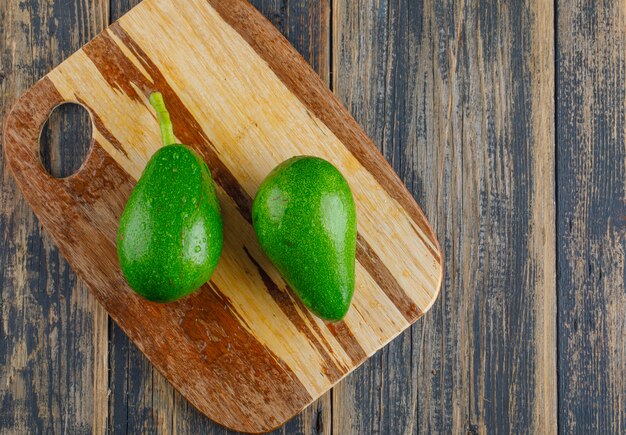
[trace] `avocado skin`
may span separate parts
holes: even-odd
[[[184,145],[175,144],[161,147],[149,161],[126,206],[120,220],[117,243],[119,261],[125,278],[133,290],[150,301],[161,302],[171,302],[190,294],[209,280],[217,265],[223,246],[222,222],[218,200],[209,169],[199,155]]]
[[[354,291],[355,277],[356,225],[355,203],[349,185],[341,173],[327,161],[317,157],[299,156],[285,161],[274,169],[262,183],[253,203],[253,225],[263,250],[307,308],[322,319],[334,321],[342,319],[347,314]]]

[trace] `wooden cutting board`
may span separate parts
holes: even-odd
[[[224,426],[244,432],[265,432],[286,422],[425,313],[437,297],[442,277],[442,256],[431,227],[410,194],[356,122],[301,57],[269,22],[244,0],[146,0],[43,78],[19,100],[6,120],[5,147],[6,157],[18,184],[46,230],[52,235],[67,260],[129,337],[180,392],[203,413]],[[148,159],[160,146],[159,129],[147,95],[161,90],[168,105],[178,139],[200,152],[213,172],[223,213],[225,248],[214,277],[200,291],[174,304],[154,304],[135,295],[125,283],[117,259],[115,242],[119,216]],[[311,315],[297,300],[259,248],[251,223],[251,202],[263,178],[280,162],[299,154],[322,156],[337,166],[351,184],[357,205],[358,235],[355,293],[351,309],[343,322],[326,323]],[[80,103],[89,111],[93,124],[93,142],[85,163],[75,175],[61,180],[48,175],[40,162],[39,139],[41,129],[53,107],[68,101]]]

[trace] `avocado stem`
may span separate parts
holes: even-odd
[[[149,100],[156,112],[157,118],[160,125],[161,134],[163,143],[165,146],[178,143],[173,131],[173,126],[162,95],[160,92],[155,92],[150,95]]]

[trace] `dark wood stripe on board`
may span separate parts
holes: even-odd
[[[316,349],[322,358],[324,365],[324,374],[333,382],[337,381],[346,370],[345,367],[339,367],[337,363],[329,353],[330,346],[321,334],[318,328],[316,328],[319,335],[323,343],[314,335],[309,326],[316,327],[316,325],[308,310],[297,297],[293,297],[285,291],[281,290],[278,286],[250,253],[245,246],[244,251],[251,262],[256,268],[269,294],[289,320],[307,339]],[[299,313],[299,312],[306,316],[308,321],[308,325]],[[295,309],[297,304],[299,311]]]
[[[255,384],[256,392],[249,392],[265,398],[275,397],[277,390],[273,383],[280,382],[285,384],[280,388],[281,394],[294,394],[293,401],[299,403],[306,403],[311,397],[290,367],[269,349],[259,342],[250,331],[251,325],[240,327],[244,321],[239,316],[231,301],[212,280],[203,286],[201,290],[173,304],[164,305],[171,312],[167,315],[175,319],[200,355],[204,364],[213,367],[215,381],[226,382],[222,385],[215,385],[214,400],[219,401],[222,393],[226,390],[238,390],[239,377],[244,375],[249,383],[251,378]],[[256,413],[251,410],[246,410],[245,406],[255,407],[256,400],[245,399],[240,401],[242,408],[241,412],[252,416]],[[293,414],[298,411],[292,404],[284,411]],[[238,374],[231,379],[229,373]],[[205,309],[208,305],[216,309]],[[292,400],[286,396],[285,401]],[[261,373],[267,369],[269,373]]]
[[[351,358],[354,364],[358,365],[364,361],[367,357],[367,354],[355,338],[352,332],[345,322],[344,320],[336,322],[326,322],[327,327]]]
[[[245,247],[243,248],[251,261],[257,268],[272,297],[279,305],[284,312],[284,306],[288,306],[291,312],[291,307],[294,303],[298,305],[301,313],[305,316],[309,324],[320,337],[323,342],[323,350],[332,348],[324,338],[321,331],[310,312],[298,298],[290,296],[279,288],[271,279]],[[347,333],[343,330],[330,327],[336,323],[330,322],[326,322],[328,329],[333,335],[348,355],[354,364],[361,362],[366,356],[362,347],[351,332]],[[298,320],[298,322],[293,322],[302,332],[306,333],[310,341],[315,342],[315,337],[308,329],[304,323]],[[290,319],[293,317],[300,317],[294,309],[292,313],[286,313]],[[287,291],[292,292],[288,285]]]
[[[370,274],[375,281],[409,323],[412,323],[423,315],[423,312],[405,292],[399,284],[393,275],[365,239],[359,234],[357,234],[357,256],[360,262]]]

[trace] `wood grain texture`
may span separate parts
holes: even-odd
[[[80,276],[87,281],[95,295],[126,333],[182,394],[204,413],[230,428],[256,432],[281,425],[427,311],[438,294],[441,277],[441,260],[437,242],[421,210],[357,124],[274,27],[245,2],[174,2],[147,0],[62,64],[26,93],[6,119],[5,152],[13,172],[28,201]],[[115,231],[123,205],[149,157],[159,148],[158,134],[148,127],[155,119],[145,100],[152,90],[160,90],[167,98],[178,138],[201,153],[213,171],[225,221],[225,247],[218,271],[202,291],[177,303],[165,305],[147,303],[130,290],[120,274],[115,251]],[[251,198],[268,171],[293,154],[321,155],[337,165],[351,184],[359,215],[359,242],[357,288],[351,311],[339,325],[328,325],[308,313],[260,251],[249,222]],[[76,176],[55,180],[42,171],[38,147],[39,130],[51,108],[65,100],[77,101],[89,109],[94,124],[94,141],[88,159]],[[198,50],[205,55],[199,59],[189,55]],[[176,50],[167,44],[176,41]]]
[[[423,207],[436,228],[453,268],[448,270],[442,299],[422,321],[398,338],[334,389],[332,411],[329,394],[276,433],[328,433],[332,433],[507,432],[527,421],[541,432],[552,432],[557,414],[561,433],[624,432],[624,244],[623,35],[625,27],[622,3],[609,1],[590,6],[582,2],[560,2],[556,15],[558,27],[553,29],[551,11],[539,12],[540,22],[527,1],[522,9],[498,1],[492,5],[450,2],[333,2],[333,20],[317,22],[330,13],[330,3],[302,0],[258,0],[253,2],[285,35],[326,80],[333,74],[336,90]],[[108,332],[90,293],[77,281],[31,213],[2,164],[0,270],[0,433],[24,433],[48,430],[101,433],[103,417],[110,433],[228,433],[204,417],[176,392],[113,322]],[[0,2],[0,111],[2,115],[27,87],[76,49],[110,19],[115,20],[137,0],[111,0],[109,16],[105,2],[65,1],[61,9],[49,1]],[[530,316],[529,306],[518,312],[505,291],[489,288],[528,265],[534,265],[536,279],[550,281],[551,257],[539,230],[531,231],[532,248],[520,253],[519,229],[503,229],[522,208],[512,208],[512,193],[531,204],[524,183],[534,183],[534,198],[550,199],[536,176],[555,162],[557,168],[559,299],[559,412],[551,400],[522,400],[531,393],[503,395],[537,387],[534,397],[549,397],[554,388],[553,361],[557,354],[552,328],[539,329],[542,315],[548,325],[555,313],[534,302],[536,317],[523,325],[530,332],[520,337],[531,353],[522,360],[511,342],[495,335],[510,336],[521,316]],[[555,121],[549,109],[536,110],[549,95],[555,79],[544,79],[554,30],[556,35],[558,133],[557,161],[549,154],[554,144],[550,129],[537,123]],[[61,131],[76,131],[76,122],[63,115],[52,121],[51,154],[56,170],[69,170],[74,163],[58,153]],[[524,137],[515,146],[495,138],[496,124],[501,132],[521,120]],[[523,95],[533,95],[533,109],[523,118],[512,95],[521,86]],[[110,393],[106,407],[106,386],[91,385],[91,370],[106,376],[103,364],[110,368]],[[554,207],[549,201],[524,220],[540,227]],[[508,173],[512,160],[544,160],[544,166]],[[540,283],[520,294],[526,275],[513,288],[516,295],[537,294]],[[461,266],[474,254],[480,266],[476,274]],[[499,376],[490,381],[479,371],[488,364]],[[516,387],[516,380],[536,378],[525,387]],[[44,343],[39,331],[55,331]],[[471,246],[471,232],[478,233],[478,246]],[[110,336],[108,361],[102,344]],[[330,38],[335,42],[328,52],[321,49]],[[543,332],[543,354],[535,335]],[[334,22],[332,39],[323,33]],[[332,50],[336,62],[326,69]],[[71,389],[60,379],[73,378]],[[97,345],[83,338],[94,335]]]
[[[427,316],[333,390],[333,429],[338,433],[556,433],[556,348],[554,201],[554,77],[553,8],[551,2],[497,2],[489,6],[476,2],[402,1],[398,2],[339,1],[333,3],[334,36],[333,89],[366,130],[418,200],[436,228],[445,254],[446,273],[441,297]]]
[[[564,433],[626,433],[626,428],[626,304],[626,95],[624,83],[626,78],[626,9],[623,2],[609,1],[590,4],[580,1],[558,3],[558,49],[557,53],[558,113],[558,184],[559,350],[559,428]]]
[[[100,431],[105,423],[108,378],[105,364],[107,318],[105,312],[82,282],[78,281],[52,240],[41,228],[6,168],[3,153],[0,157],[0,232],[2,236],[0,243],[0,433],[89,433],[93,430]],[[107,25],[108,1],[39,2],[18,2],[2,0],[0,5],[0,116],[2,120],[17,98],[42,76],[102,30]],[[42,153],[49,169],[56,174],[69,173],[81,163],[81,151],[90,143],[62,144],[64,137],[81,141],[85,138],[80,126],[80,116],[71,116],[67,110],[61,110],[50,119]],[[77,153],[62,153],[73,149]]]

